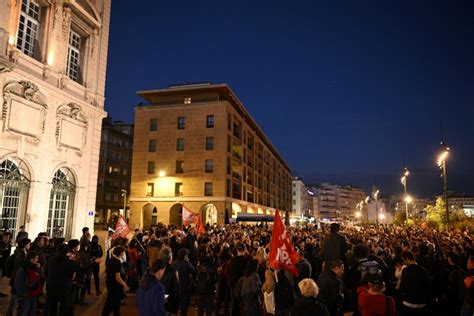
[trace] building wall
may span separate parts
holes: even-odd
[[[196,213],[202,211],[205,205],[212,204],[216,211],[215,218],[220,223],[224,223],[226,209],[230,218],[240,212],[269,212],[277,208],[290,212],[291,194],[291,181],[290,172],[282,160],[242,105],[231,98],[232,91],[225,85],[210,85],[198,88],[166,89],[140,93],[151,104],[136,107],[131,193],[130,204],[132,225],[138,228],[149,223],[150,213],[149,208],[156,209],[158,222],[177,224],[173,205],[182,204]],[[214,137],[214,150],[206,150],[206,137]],[[156,152],[147,152],[150,139],[155,139],[157,144]],[[212,182],[212,196],[205,196],[205,182]],[[213,172],[205,172],[205,160],[213,160]],[[208,114],[214,116],[214,127],[208,129],[206,122]],[[185,129],[178,129],[178,117],[186,117]],[[184,151],[177,151],[177,138],[184,139]],[[150,119],[157,119],[157,131],[150,131]],[[151,174],[147,173],[148,162],[155,162],[155,171]],[[183,173],[176,173],[176,161],[182,161]],[[175,194],[176,183],[182,183],[182,191],[180,195]],[[147,189],[153,185],[153,195],[147,193]],[[164,176],[160,178],[159,173],[163,172]]]
[[[46,231],[52,179],[58,168],[67,168],[75,179],[76,191],[74,199],[71,236],[79,237],[83,226],[93,227],[101,130],[101,120],[105,116],[104,105],[105,72],[106,64],[111,0],[103,0],[88,4],[84,7],[76,2],[71,3],[38,1],[41,8],[39,35],[34,57],[29,57],[17,48],[21,1],[1,1],[0,6],[0,85],[2,92],[0,103],[3,107],[0,119],[0,164],[7,159],[18,161],[30,175],[30,186],[25,207],[26,214],[24,218],[18,218],[16,226],[23,224],[33,237],[40,231]],[[71,28],[80,30],[84,41],[81,50],[81,82],[76,82],[65,75],[69,34]]]

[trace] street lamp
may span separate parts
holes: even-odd
[[[165,171],[159,171],[158,176],[161,177],[161,178],[166,176],[166,175]]]
[[[442,150],[438,157],[437,165],[442,169],[442,175],[444,182],[444,198],[445,202],[446,212],[447,225],[449,225],[449,212],[447,186],[447,178],[446,161],[449,154],[449,152],[450,148],[443,142],[445,141],[441,141],[441,144]]]
[[[375,200],[376,206],[375,204],[376,214],[376,223],[378,226],[378,218],[379,220],[378,211],[378,197],[379,191],[378,189],[373,193],[373,197]]]
[[[121,192],[122,192],[122,196],[124,199],[124,214],[126,219],[128,219],[128,217],[126,213],[126,207],[127,191],[124,189],[122,189]]]
[[[407,191],[407,178],[410,173],[408,169],[405,166],[403,173],[403,174],[401,178],[401,182],[404,188],[404,192],[406,197],[408,198]],[[406,201],[405,206],[406,206],[405,210],[406,212],[406,219],[405,223],[408,224],[408,203],[410,203]]]
[[[370,199],[370,198],[371,197],[367,196],[364,201],[367,207],[367,221],[369,221],[369,216],[368,203]]]

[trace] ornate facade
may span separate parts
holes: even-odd
[[[111,0],[0,0],[0,87],[1,91],[0,142],[0,226],[9,228],[15,233],[22,224],[33,237],[40,232],[47,232],[49,236],[79,237],[83,226],[93,228],[102,119],[106,114],[104,110],[104,95]]]

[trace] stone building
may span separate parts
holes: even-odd
[[[113,227],[116,220],[120,215],[127,217],[127,199],[130,188],[131,171],[133,140],[133,124],[128,124],[121,121],[114,121],[109,117],[103,119],[99,167],[96,206],[96,223],[109,224]]]
[[[42,0],[0,0],[0,85],[1,89],[0,148],[0,225],[9,228],[15,233],[20,225],[24,225],[32,237],[44,230],[51,236],[79,237],[83,226],[93,227],[102,118],[106,116],[104,109],[104,96],[111,0],[84,1]]]
[[[202,214],[205,223],[224,223],[226,215],[231,219],[241,212],[261,214],[272,214],[274,210],[291,211],[291,171],[281,156],[230,88],[225,84],[206,84],[171,86],[166,89],[143,91],[137,93],[149,103],[136,107],[135,118],[130,205],[130,222],[133,227],[149,227],[152,223],[159,222],[180,225],[183,205],[194,212]]]

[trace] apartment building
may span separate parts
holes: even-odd
[[[224,223],[226,215],[232,219],[239,213],[273,214],[275,209],[291,213],[291,172],[285,161],[228,85],[204,83],[189,85],[175,85],[164,89],[140,91],[138,93],[147,103],[136,107],[130,204],[130,222],[133,227],[147,227],[157,221],[181,226],[181,215],[183,206],[201,215],[206,223]]]

